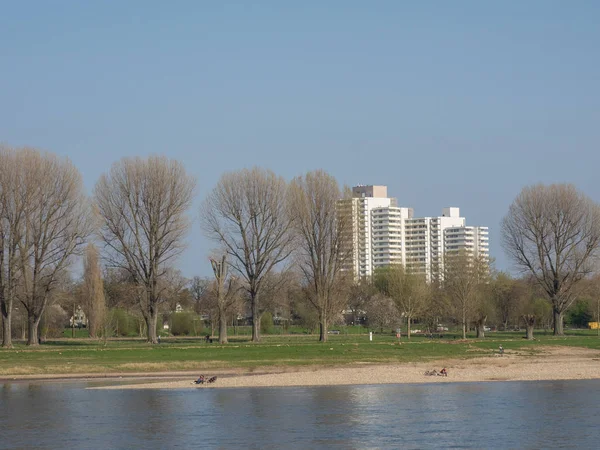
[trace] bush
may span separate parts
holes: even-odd
[[[116,308],[110,311],[110,316],[111,326],[114,331],[115,336],[120,337],[136,336],[140,333],[137,326],[138,324],[137,319],[125,310]]]
[[[266,312],[261,316],[260,327],[261,333],[266,334],[272,333],[271,332],[273,328],[273,320],[272,315],[270,312]]]
[[[305,304],[299,303],[301,304],[296,305],[294,311],[294,323],[299,326],[305,329],[308,334],[312,334],[318,329],[319,325],[319,319],[315,309]]]
[[[571,307],[566,316],[566,322],[571,326],[579,328],[586,328],[589,322],[593,321],[593,315],[590,306],[588,302],[584,300],[577,300]]]
[[[190,336],[195,334],[194,325],[194,321],[197,317],[197,315],[191,312],[181,312],[177,313],[173,313],[171,316],[171,322],[170,329],[171,333],[175,336]],[[200,327],[201,321],[197,320],[199,329]]]
[[[40,323],[40,337],[44,339],[47,338],[63,337],[64,324],[68,317],[67,313],[58,305],[52,305],[47,307]]]

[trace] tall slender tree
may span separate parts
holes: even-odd
[[[168,271],[169,266],[185,247],[184,240],[189,228],[189,221],[186,214],[192,202],[196,183],[195,179],[187,173],[182,163],[159,156],[152,156],[146,159],[138,158],[125,158],[113,165],[109,173],[101,176],[94,189],[95,204],[103,222],[101,233],[107,261],[110,266],[126,270],[141,291],[138,300],[147,328],[148,342],[158,343],[156,331],[159,304],[165,300],[163,294],[168,284],[162,282]]]
[[[350,274],[342,270],[344,262],[348,259],[349,253],[346,246],[342,245],[342,238],[350,231],[351,221],[348,215],[338,213],[338,203],[342,197],[342,193],[334,177],[321,170],[317,170],[293,179],[290,186],[289,197],[289,209],[293,219],[293,228],[297,236],[296,260],[307,284],[307,296],[319,315],[320,329],[319,341],[323,342],[327,341],[327,332],[330,319],[335,314],[341,312],[347,300],[347,291],[343,289],[350,286]]]
[[[235,279],[229,275],[226,255],[223,255],[220,260],[215,258],[210,259],[215,278],[214,287],[214,294],[218,311],[219,329],[219,343],[223,344],[228,342],[227,327],[227,317],[232,307],[235,303],[237,298],[237,294],[239,290]]]
[[[2,346],[6,348],[12,348],[12,314],[16,291],[20,274],[17,255],[18,244],[23,231],[24,210],[26,204],[23,197],[19,194],[23,189],[22,183],[24,167],[18,153],[12,148],[0,146],[0,311],[2,316],[3,334]]]
[[[87,247],[84,262],[84,278],[82,288],[82,296],[87,316],[89,336],[93,338],[98,337],[98,333],[102,331],[102,325],[104,321],[106,306],[103,283],[99,259],[98,251],[94,244],[90,243]]]

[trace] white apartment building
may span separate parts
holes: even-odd
[[[357,278],[371,276],[377,267],[395,264],[401,264],[425,275],[428,281],[440,279],[443,269],[443,256],[445,252],[463,249],[489,257],[488,227],[467,227],[465,218],[460,216],[460,209],[455,207],[443,208],[442,216],[415,218],[413,208],[398,207],[396,199],[387,197],[387,186],[365,186],[361,185],[353,188],[353,199],[341,201],[347,214],[352,214],[352,236],[348,235],[348,245],[352,244],[352,257],[346,266],[348,270],[352,270]]]
[[[352,245],[352,256],[346,265],[346,270],[352,270],[357,277],[367,277],[373,275],[373,266],[372,262],[373,258],[373,229],[371,220],[372,210],[379,208],[387,208],[396,206],[396,199],[387,197],[387,186],[371,186],[359,185],[352,188],[352,198],[347,200],[341,200],[339,206],[338,212],[351,215],[351,233],[348,234],[346,242],[348,246]]]
[[[479,227],[465,226],[463,227],[449,228],[445,230],[445,252],[457,251],[464,249],[471,254],[480,255],[489,260],[489,232],[488,227]]]

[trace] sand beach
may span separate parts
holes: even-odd
[[[242,370],[211,371],[203,374],[207,376],[218,376],[217,381],[212,384],[197,385],[192,382],[199,374],[194,373],[160,374],[160,376],[134,378],[136,382],[100,387],[93,389],[199,389],[249,387],[264,387],[354,385],[417,383],[480,382],[542,380],[600,379],[600,351],[574,347],[543,347],[535,355],[507,352],[502,356],[495,354],[483,357],[401,364],[370,364],[335,367],[264,368],[250,372]],[[434,369],[438,371],[447,367],[448,376],[426,376],[425,372]]]

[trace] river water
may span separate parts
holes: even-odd
[[[600,380],[580,381],[508,382],[277,388],[198,389],[190,390],[92,390],[84,388],[101,383],[21,382],[0,385],[0,449],[68,448],[103,449],[164,449],[179,448],[226,449],[308,449],[331,448],[357,449],[428,448],[600,448]]]

